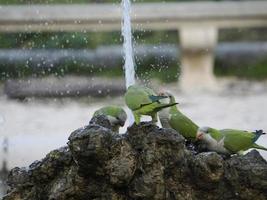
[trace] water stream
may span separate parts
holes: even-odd
[[[131,24],[131,20],[130,16],[131,10],[131,4],[130,0],[122,0],[122,8],[123,12],[122,25],[123,47],[125,64],[124,65],[125,74],[126,86],[127,88],[135,83],[135,72],[133,54],[132,39]]]
[[[126,88],[127,88],[132,85],[135,84],[135,74],[134,61],[133,54],[132,39],[131,24],[131,20],[130,16],[131,12],[131,4],[130,0],[122,0],[122,9],[123,13],[122,20],[122,25],[121,30],[123,38],[123,43],[124,59],[125,61],[124,66],[125,76]],[[134,118],[132,112],[128,109],[126,109],[126,110],[128,117],[126,124],[130,125],[134,123]]]

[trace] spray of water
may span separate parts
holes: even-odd
[[[127,88],[132,85],[135,84],[135,72],[133,54],[132,41],[131,22],[130,13],[131,15],[131,4],[130,0],[122,0],[121,6],[122,6],[123,13],[122,22],[122,31],[123,41],[124,61],[125,59],[124,67],[126,84],[126,88]],[[130,123],[127,125],[132,125],[134,121],[134,118],[132,112],[128,109],[127,108],[128,119],[129,119],[128,123]]]
[[[124,44],[123,42],[124,58],[125,62],[124,66],[126,83],[126,88],[127,88],[135,83],[135,72],[133,54],[132,41],[131,22],[130,13],[131,15],[131,4],[130,0],[122,0],[123,17],[122,20],[122,33]]]

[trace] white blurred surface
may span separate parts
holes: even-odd
[[[66,145],[68,137],[72,131],[87,124],[95,110],[103,105],[114,104],[123,105],[123,98],[108,99],[105,101],[87,103],[75,100],[47,100],[43,101],[37,100],[26,102],[27,103],[14,100],[9,100],[2,96],[0,99],[0,143],[2,144],[5,137],[7,137],[9,143],[8,156],[8,164],[9,168],[17,166],[27,166],[35,160],[43,158],[48,152],[61,146]],[[262,89],[249,91],[245,90],[222,91],[215,93],[202,92],[187,94],[181,93],[177,90],[175,85],[169,86],[162,87],[174,92],[180,109],[184,113],[201,126],[211,126],[217,128],[234,128],[250,130],[262,129],[267,131],[267,91],[265,91],[265,85],[262,85]],[[262,145],[267,146],[267,136],[265,135],[259,139],[257,143]],[[267,152],[259,151],[266,159],[267,157]],[[0,151],[0,158],[4,157],[2,149]],[[120,131],[125,133],[126,126]]]

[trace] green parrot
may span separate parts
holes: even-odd
[[[174,129],[188,140],[194,141],[196,138],[197,131],[199,127],[190,119],[186,116],[178,109],[176,105],[174,105],[166,109],[165,109],[159,112],[159,117],[163,128],[172,128]],[[169,98],[169,103],[171,104],[175,102],[175,99],[173,95],[167,92],[163,93],[161,93],[161,95],[170,97]]]
[[[266,148],[255,143],[260,136],[264,134],[266,134],[261,130],[257,130],[254,132],[250,132],[242,130],[230,129],[226,129],[218,130],[213,128],[207,127],[202,127],[198,129],[197,135],[197,139],[202,141],[206,143],[208,149],[219,153],[228,154],[232,154],[241,153],[251,148],[259,149],[267,151],[267,148]]]
[[[159,96],[151,89],[143,86],[133,85],[128,88],[126,93],[125,96],[125,101],[127,106],[132,110],[136,124],[139,124],[142,115],[147,115],[152,117],[152,122],[156,123],[157,121],[157,112],[158,112],[163,109],[178,104],[174,102],[172,103],[161,103],[160,100],[165,98],[169,98],[166,96]]]
[[[113,128],[111,129],[115,132],[118,132],[120,127],[123,127],[127,118],[127,115],[125,111],[121,107],[117,106],[105,106],[107,107],[103,107],[98,110],[95,111],[93,115],[94,117],[100,115],[105,115],[108,119],[110,123]]]

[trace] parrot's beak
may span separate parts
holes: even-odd
[[[169,98],[170,96],[163,92],[159,92],[158,95],[164,98]]]
[[[157,93],[159,94],[157,95],[161,96],[165,96],[165,95],[164,91],[161,91]]]
[[[196,137],[197,140],[201,140],[202,139],[204,134],[203,133],[198,131]]]
[[[122,128],[123,127],[125,123],[123,122],[125,121],[119,121],[119,124]]]

